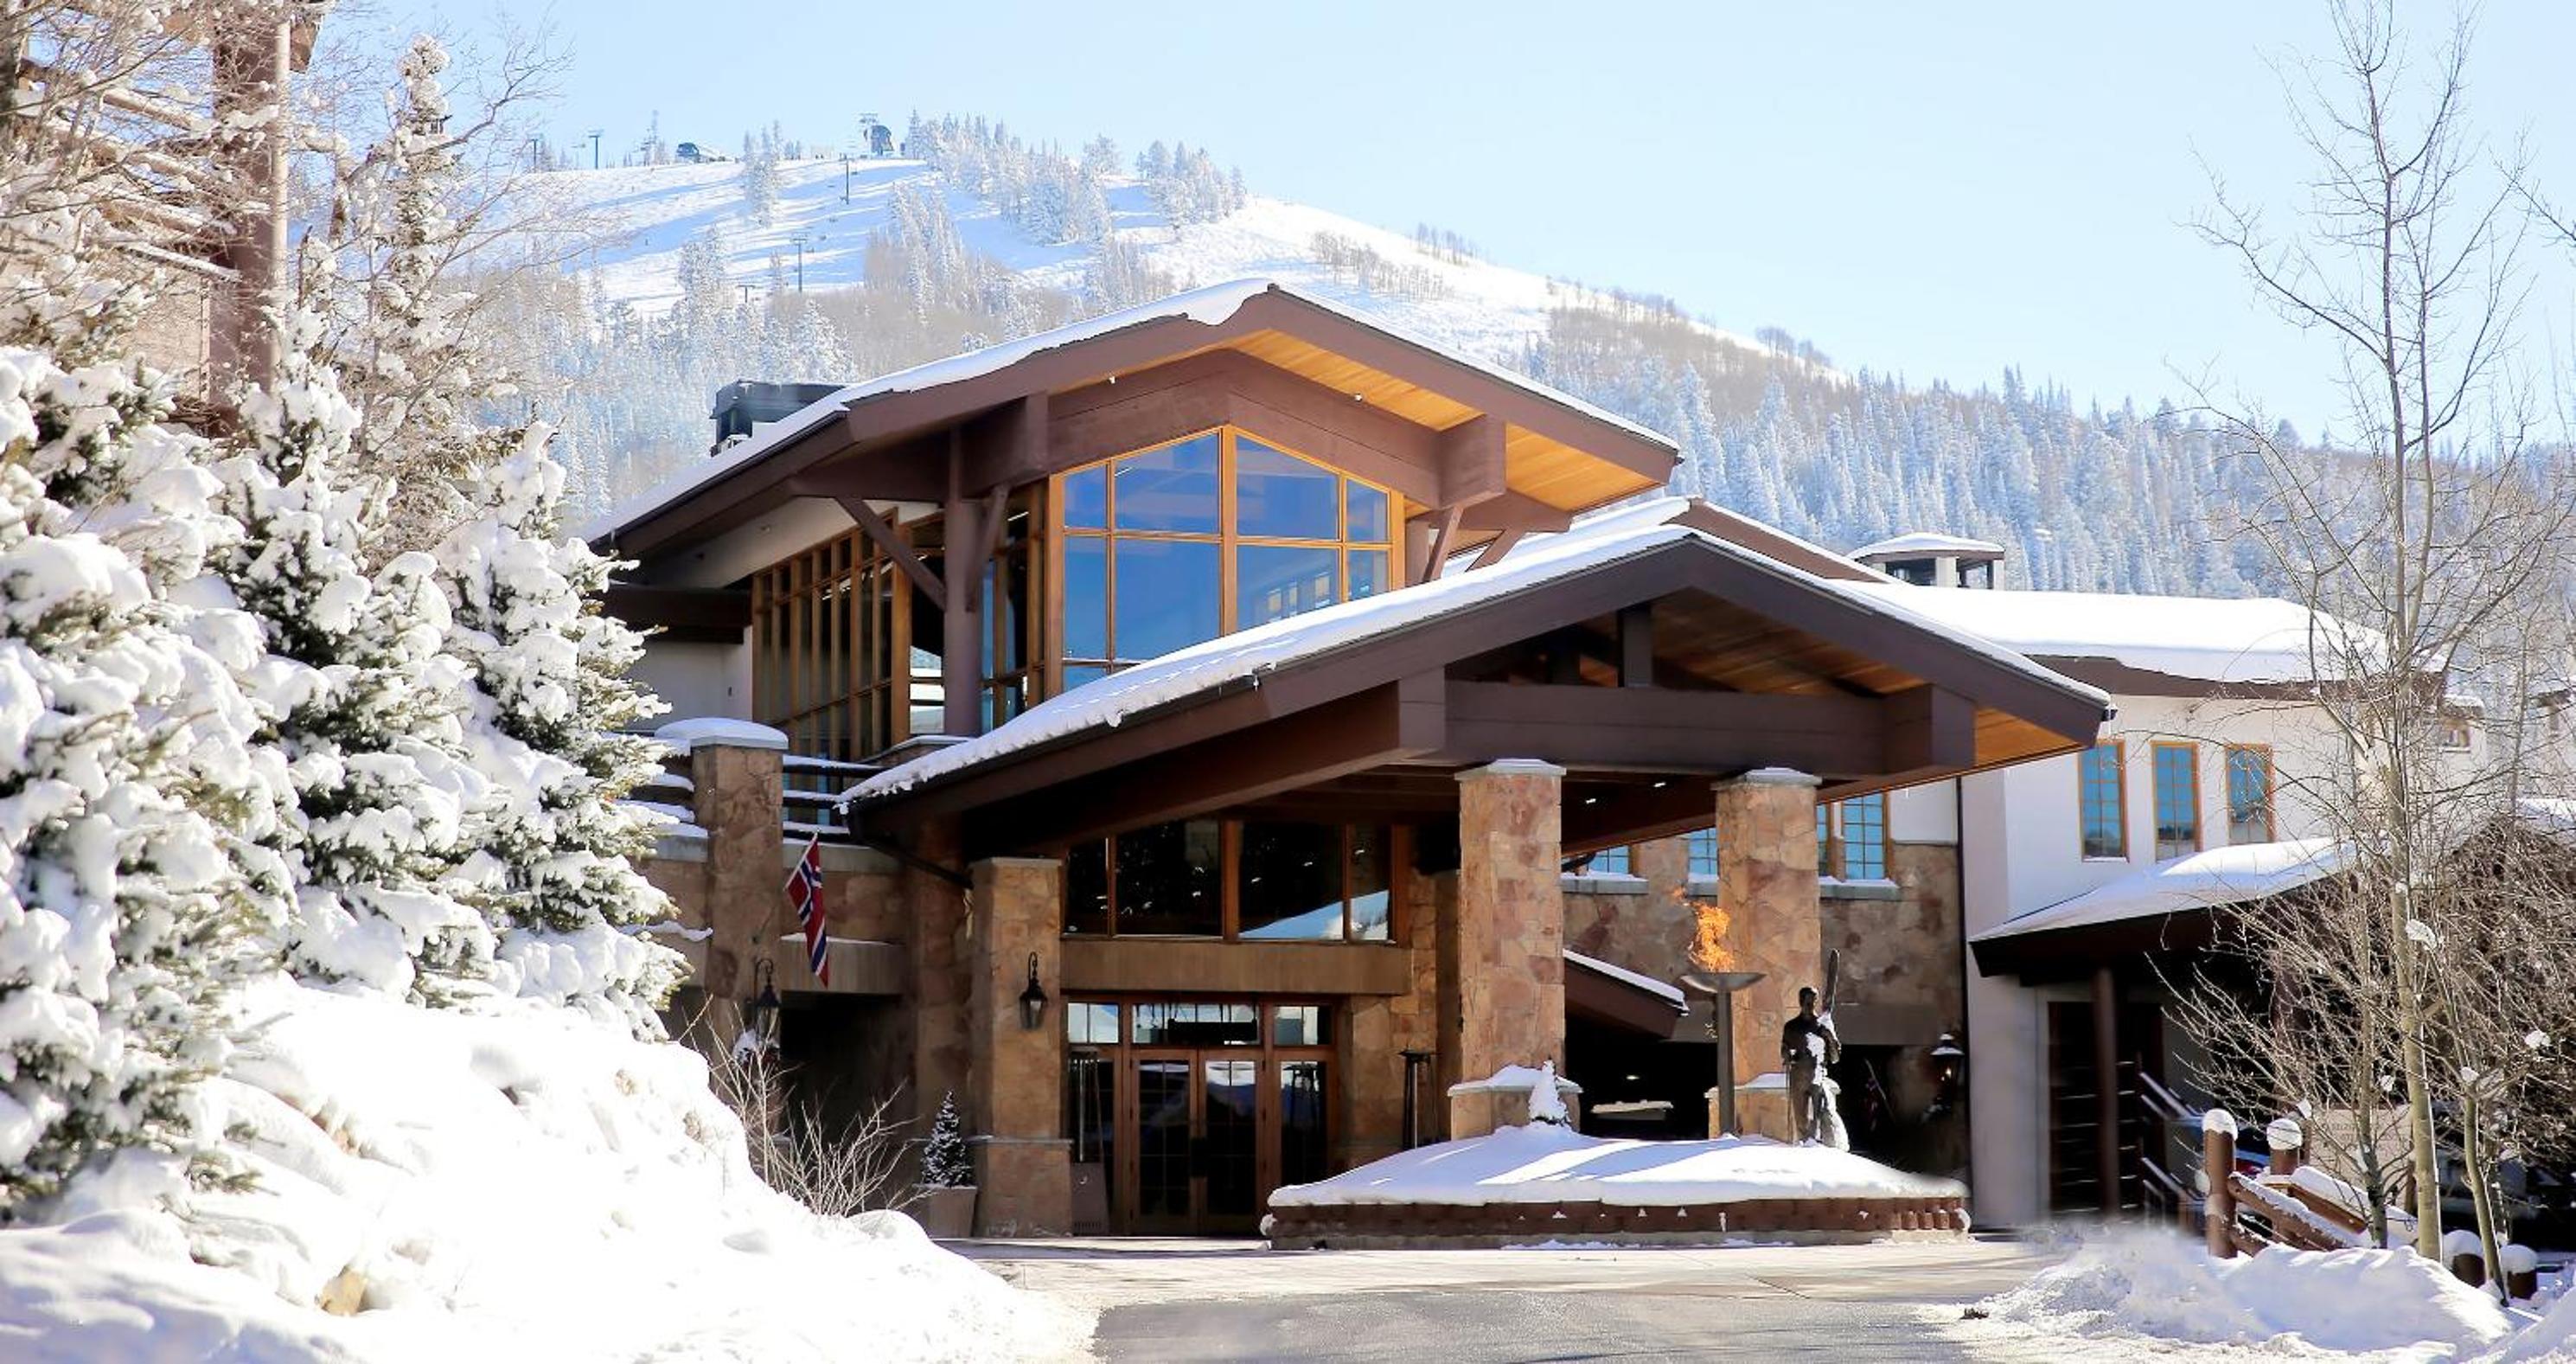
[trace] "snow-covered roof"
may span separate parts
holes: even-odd
[[[2349,628],[2335,618],[2279,598],[2220,598],[1998,589],[1945,590],[1898,584],[1855,585],[1856,590],[1902,601],[1919,614],[2036,658],[2098,658],[2136,669],[2217,684],[2301,683],[2337,673],[2338,641]]]
[[[2214,848],[2156,864],[2075,897],[2023,914],[1971,937],[1980,942],[2045,931],[2126,921],[2246,902],[2298,888],[2337,873],[2348,861],[2343,843],[2326,837]]]
[[[864,800],[891,795],[1032,747],[1094,729],[1113,728],[1132,716],[1231,684],[1259,685],[1263,675],[1490,602],[1678,544],[1693,544],[1941,637],[1949,643],[2053,687],[2107,706],[2107,696],[1970,633],[1912,610],[1916,597],[1969,594],[1878,592],[1877,585],[1828,579],[1686,526],[1657,524],[1592,535],[1562,535],[1493,566],[1327,607],[1186,647],[1068,691],[982,735],[885,771],[849,789],[844,798]]]
[[[1700,499],[1681,495],[1660,495],[1613,504],[1574,517],[1566,531],[1530,534],[1502,558],[1502,563],[1538,551],[1569,536],[1598,536],[1677,521],[1697,511],[1703,519],[1700,529],[1720,523],[1739,528],[1745,535],[1778,542],[1776,546],[1757,543],[1751,547],[1767,552],[1781,545],[1815,556],[1813,567],[1824,564],[1834,570],[1825,575],[1859,580],[1896,582],[1882,571],[1770,525]],[[1481,547],[1461,552],[1445,562],[1453,571],[1470,565],[1483,552]]]
[[[1584,954],[1568,949],[1562,952],[1567,963],[1596,973],[1668,1000],[1679,1010],[1687,1007],[1684,995],[1677,986]]]
[[[1916,531],[1898,535],[1872,543],[1851,551],[1850,557],[1857,559],[1939,556],[2002,556],[2006,551],[2002,545],[1988,541],[1933,532]]]
[[[1350,307],[1273,279],[1249,278],[1203,287],[1033,335],[919,365],[849,385],[757,431],[747,439],[624,502],[582,531],[585,538],[596,540],[614,534],[688,494],[719,481],[830,422],[868,399],[941,387],[1000,371],[1038,354],[1155,321],[1182,317],[1211,327],[1226,322],[1251,299],[1267,293],[1279,294],[1387,335],[1641,439],[1677,451],[1675,440],[1599,407],[1501,367],[1421,339]]]

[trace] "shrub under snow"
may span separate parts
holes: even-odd
[[[618,1028],[536,1001],[491,999],[467,1009],[427,1010],[379,996],[318,990],[273,977],[246,990],[243,1009],[260,1031],[205,1094],[257,1182],[248,1190],[184,1192],[166,1159],[129,1152],[103,1177],[82,1182],[54,1228],[0,1232],[0,1357],[445,1361],[478,1358],[758,1360],[762,1361],[1080,1358],[1091,1326],[1082,1314],[1017,1289],[930,1242],[900,1214],[817,1218],[752,1176],[740,1124],[710,1092],[703,1062],[683,1045],[635,1041]]]

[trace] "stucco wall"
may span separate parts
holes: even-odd
[[[649,639],[631,677],[666,702],[671,718],[750,718],[749,649],[743,645]]]
[[[1959,783],[1963,814],[1964,930],[1969,938],[2024,913],[2051,905],[2152,866],[2154,845],[2152,745],[2161,740],[2200,744],[2200,813],[2204,847],[2224,846],[2227,835],[2223,745],[2268,744],[2274,758],[2276,835],[2286,839],[2322,833],[2318,813],[2298,788],[2338,768],[2340,740],[2318,708],[2281,702],[2120,696],[2118,717],[2102,735],[2125,743],[2127,858],[2087,859],[2081,854],[2077,758],[2071,755],[1972,776]],[[1967,972],[1974,1215],[1982,1225],[2028,1225],[2046,1217],[2047,1047],[2044,1005],[2049,998],[2080,998],[2082,989],[2033,990],[2010,978],[1984,977]]]

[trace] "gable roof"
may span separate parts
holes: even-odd
[[[1347,307],[1276,281],[1250,279],[1215,285],[845,386],[615,508],[583,530],[592,541],[613,541],[679,517],[719,486],[788,477],[822,457],[967,417],[1029,394],[1064,392],[1211,349],[1235,349],[1423,426],[1442,430],[1487,411],[1509,423],[1505,462],[1521,467],[1516,489],[1560,510],[1577,510],[1601,501],[1550,498],[1546,483],[1569,453],[1625,472],[1625,483],[1613,497],[1661,483],[1679,456],[1674,440],[1524,376],[1403,333]]]
[[[1821,609],[1878,621],[1905,634],[1932,640],[1960,671],[2016,681],[2031,695],[2052,697],[2088,715],[2087,734],[2109,705],[2105,694],[1965,632],[1908,611],[1905,600],[1863,591],[1865,584],[1830,579],[1687,525],[1667,522],[1555,537],[1489,567],[1323,608],[1181,649],[1066,692],[983,734],[875,775],[847,791],[847,798],[864,806],[1218,695],[1262,688],[1280,675],[1611,570],[1659,556],[1677,560],[1675,581],[1690,581],[1695,562],[1761,576]],[[1486,635],[1479,646],[1508,642]]]

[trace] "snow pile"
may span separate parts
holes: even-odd
[[[2193,1243],[2171,1235],[2141,1234],[2087,1243],[2070,1259],[1979,1305],[1989,1318],[2031,1326],[2052,1335],[2100,1339],[2126,1337],[2253,1345],[2281,1354],[2297,1353],[2302,1346],[2334,1351],[2437,1350],[2434,1358],[2484,1349],[2507,1337],[2514,1323],[2491,1298],[2455,1279],[2442,1267],[2403,1250],[2296,1251],[2274,1246],[2255,1256],[2216,1261]]]
[[[2496,1364],[2537,1364],[2542,1361],[2564,1364],[2576,1360],[2576,1291],[2561,1294],[2538,1321],[2512,1338],[2494,1357]]]
[[[1669,1206],[1787,1198],[1888,1197],[1957,1197],[1965,1191],[1956,1181],[1911,1174],[1829,1146],[1783,1144],[1763,1137],[1731,1137],[1708,1141],[1654,1141],[1590,1137],[1550,1123],[1500,1129],[1486,1136],[1415,1148],[1316,1183],[1283,1187],[1270,1197],[1273,1208],[1359,1204],[1479,1204],[1599,1200],[1620,1205]]]
[[[932,1244],[900,1214],[820,1219],[755,1180],[738,1123],[710,1094],[703,1064],[683,1046],[634,1042],[621,1029],[531,1001],[491,1001],[473,1010],[425,1010],[390,999],[330,993],[272,978],[246,992],[243,1011],[259,1029],[225,1077],[206,1086],[207,1118],[238,1134],[233,1149],[258,1182],[250,1191],[185,1193],[170,1159],[130,1151],[72,1189],[57,1226],[0,1232],[0,1357],[59,1359],[449,1360],[478,1357],[598,1359],[1028,1359],[1078,1355],[1090,1326],[1079,1314],[1020,1292]]]

